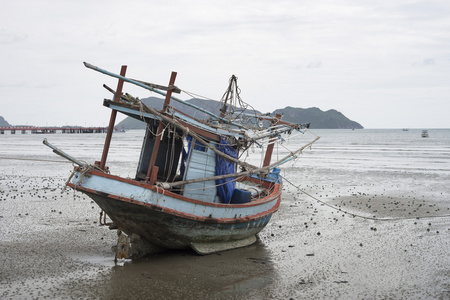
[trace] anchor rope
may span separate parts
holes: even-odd
[[[0,159],[14,160],[31,161],[49,162],[62,163],[71,163],[68,161],[64,160],[54,160],[40,159],[26,158],[8,157],[0,157]]]
[[[355,213],[344,210],[333,205],[327,203],[310,194],[303,190],[298,186],[294,184],[286,178],[284,176],[280,175],[283,179],[299,191],[304,194],[315,200],[321,204],[343,213],[346,214],[356,217],[369,220],[380,221],[390,221],[407,220],[420,219],[437,218],[450,217],[450,214],[442,215],[421,216],[409,217],[384,218],[371,217],[365,216]]]

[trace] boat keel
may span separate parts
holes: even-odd
[[[246,238],[239,240],[226,241],[218,242],[191,242],[190,247],[196,252],[201,255],[206,255],[222,251],[248,246],[256,242],[256,235],[253,235]]]

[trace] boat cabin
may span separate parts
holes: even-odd
[[[182,130],[171,128],[166,128],[160,137],[160,143],[155,163],[158,168],[156,182],[171,182],[193,180],[193,179],[213,177],[217,175],[216,166],[217,157],[215,152],[190,137],[184,137]],[[216,180],[208,180],[199,182],[185,184],[180,187],[174,187],[172,191],[187,197],[199,200],[213,202],[222,202],[217,194]],[[145,181],[149,170],[149,165],[152,154],[155,148],[155,142],[157,138],[154,133],[157,132],[159,121],[154,120],[147,124],[147,128],[142,147],[136,175],[136,180]],[[209,140],[211,147],[217,148],[218,143]],[[235,164],[228,170],[235,174]]]
[[[125,77],[126,66],[122,66],[120,75],[114,74],[85,62],[86,67],[119,79],[116,91],[104,85],[107,90],[114,94],[114,100],[104,100],[104,105],[112,109],[109,128],[113,128],[116,113],[120,112],[143,122],[147,125],[136,173],[134,180],[193,199],[207,202],[222,203],[244,203],[263,197],[275,182],[280,181],[276,166],[295,158],[306,146],[294,151],[276,163],[270,163],[274,144],[281,134],[290,134],[294,128],[302,134],[301,128],[308,128],[310,124],[294,124],[287,122],[281,122],[281,115],[272,116],[262,115],[253,110],[248,110],[248,106],[240,99],[237,84],[237,78],[233,75],[230,80],[228,88],[220,102],[221,106],[217,114],[171,96],[182,91],[174,85],[176,75],[173,71],[167,87],[131,79]],[[164,96],[165,100],[161,110],[144,105],[138,98],[122,92],[123,82],[128,82]],[[264,161],[260,167],[252,165],[238,159],[238,153],[243,153],[253,144],[259,145],[263,141],[267,144]],[[98,164],[98,168],[104,170],[113,130],[108,130],[101,161]],[[197,118],[171,106],[171,100],[194,109],[198,113],[205,115],[201,118]],[[250,130],[258,133],[250,138],[246,133]],[[263,129],[260,122],[267,122],[270,127]],[[237,173],[238,166],[243,170]],[[251,122],[245,124],[244,119]]]

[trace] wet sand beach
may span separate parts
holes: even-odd
[[[260,233],[258,243],[248,247],[200,257],[192,251],[172,251],[134,260],[120,260],[115,264],[113,248],[118,234],[99,224],[99,208],[87,197],[71,190],[61,191],[72,169],[72,164],[45,160],[59,160],[43,148],[36,153],[22,149],[20,153],[14,152],[2,145],[0,156],[9,158],[0,160],[0,249],[2,256],[0,263],[0,298],[5,299],[312,299],[450,299],[450,195],[448,161],[441,165],[444,171],[435,172],[413,169],[386,170],[350,169],[310,165],[288,166],[282,173],[290,182],[285,181],[282,205],[267,227]],[[87,160],[92,154],[83,151],[94,143],[86,142],[77,155]],[[29,143],[33,149],[40,147],[41,139],[33,138]],[[111,160],[123,164],[128,158],[116,159],[113,152]]]

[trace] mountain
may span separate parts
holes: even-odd
[[[305,109],[301,108],[289,107],[289,106],[283,109],[277,109],[272,113],[278,113],[283,114],[283,120],[295,123],[311,123],[310,128],[315,129],[363,129],[363,126],[356,122],[351,120],[346,117],[340,112],[336,110],[332,109],[324,112],[318,108],[314,107]]]
[[[283,114],[283,120],[295,123],[311,123],[310,128],[317,129],[362,129],[363,127],[357,122],[350,120],[341,113],[333,109],[325,112],[316,107],[304,109],[302,108],[287,107],[282,109],[277,109],[272,113],[279,113]],[[213,100],[205,100],[191,99],[186,101],[208,111],[217,113],[220,108],[220,102]],[[204,119],[208,117],[208,115],[204,113],[196,111],[195,109],[181,103],[172,100],[171,105],[189,115],[193,115],[199,119]],[[128,117],[116,125],[117,128],[132,129],[145,129],[145,123],[130,117]],[[140,99],[148,106],[161,110],[163,106],[164,99],[153,97]]]
[[[0,118],[0,127],[7,127],[11,126],[1,115]]]

